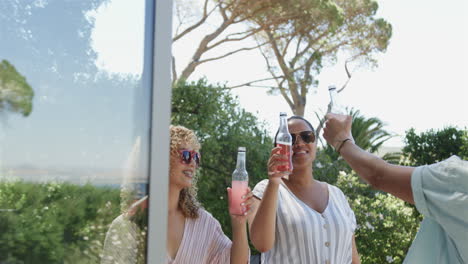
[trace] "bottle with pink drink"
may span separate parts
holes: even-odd
[[[280,154],[286,155],[288,158],[288,164],[277,167],[277,170],[286,174],[291,174],[293,169],[292,158],[292,137],[288,129],[287,118],[287,114],[284,112],[280,112],[280,125],[277,133],[275,139],[275,143],[276,147],[281,147]]]
[[[239,147],[238,149],[236,169],[234,171],[232,175],[232,183],[231,198],[229,208],[230,214],[237,215],[244,215],[245,210],[246,208],[240,204],[245,200],[241,198],[248,193],[248,174],[246,168],[246,147]]]

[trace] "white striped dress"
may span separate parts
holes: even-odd
[[[335,186],[327,184],[329,193],[329,199],[327,207],[322,214],[314,210],[299,199],[281,182],[279,189],[278,198],[278,206],[276,218],[275,240],[273,248],[269,251],[262,254],[262,264],[319,264],[348,264],[352,262],[352,238],[356,225],[355,216],[341,190]],[[256,185],[253,191],[254,195],[261,199],[269,180],[263,180]]]
[[[183,237],[177,253],[174,259],[172,259],[167,255],[167,264],[190,264],[194,263],[201,264],[219,264],[230,263],[231,247],[232,243],[228,237],[224,234],[218,221],[209,213],[203,209],[199,209],[199,217],[196,219],[186,218]]]

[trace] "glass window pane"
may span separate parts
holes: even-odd
[[[0,263],[145,263],[147,219],[144,209],[147,204],[151,91],[151,75],[143,65],[151,65],[151,47],[145,48],[145,25],[154,21],[145,10],[145,0],[82,0],[78,1],[62,0],[9,0],[0,2],[0,117]]]

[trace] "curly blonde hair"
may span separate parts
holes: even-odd
[[[198,151],[201,147],[196,135],[195,135],[194,131],[182,126],[178,126],[170,125],[170,154],[176,156],[180,155],[178,151],[181,145],[187,145]],[[194,177],[193,182],[191,187],[185,188],[181,190],[179,198],[178,205],[182,212],[185,217],[190,218],[198,218],[199,215],[198,212],[200,205],[197,199],[197,189],[196,185],[197,177]]]

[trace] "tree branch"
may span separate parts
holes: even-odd
[[[310,73],[311,67],[314,61],[314,57],[315,53],[314,51],[307,60],[305,64],[304,65],[305,67],[304,72],[304,76],[301,81],[301,96],[305,97],[307,93],[307,87],[311,82],[312,77]]]
[[[265,88],[272,89],[279,88],[275,86],[257,85],[249,85],[249,87]],[[233,89],[240,88],[243,86],[237,86],[233,87],[229,87],[221,88],[226,90],[228,89],[230,90]]]
[[[322,118],[321,118],[317,112],[314,112],[316,116],[319,121],[319,126],[318,124],[315,134],[316,132],[316,139],[317,137],[320,141],[323,147],[324,146],[325,146],[320,136],[321,129],[322,129],[325,122],[326,120],[324,115]]]
[[[295,83],[294,76],[290,71],[285,62],[284,59],[280,53],[279,49],[276,42],[271,33],[272,32],[266,31],[268,37],[270,41],[271,46],[274,52],[280,67],[286,80],[288,84],[288,89],[293,100],[293,101],[292,103],[290,99],[287,95],[284,87],[277,87],[279,88],[281,93],[288,103],[293,111],[294,113],[295,108],[295,104],[293,102],[297,102],[301,101],[297,90],[297,84]]]
[[[270,63],[268,57],[262,49],[260,47],[260,52],[263,57],[264,58],[267,65],[267,69],[273,77],[273,79],[277,82],[278,86],[281,86],[283,83],[285,79],[284,75],[283,77],[282,75],[281,78],[278,76],[276,76],[273,70],[273,68]],[[277,81],[281,79],[282,80],[281,82]],[[258,41],[257,42],[258,44]]]
[[[267,87],[265,86],[258,86],[252,85],[253,83],[265,81],[270,80],[277,80],[278,78],[282,78],[282,76],[276,77],[275,75],[274,77],[261,79],[252,81],[237,85],[228,87],[225,88],[230,89],[232,89],[241,87],[246,86],[264,87]]]
[[[286,42],[285,47],[283,49],[282,53],[284,56],[287,52],[287,50],[290,44],[294,38],[292,35]]]
[[[288,96],[284,89],[283,84],[286,80],[285,76],[276,76],[272,68],[268,59],[268,56],[264,53],[262,49],[260,49],[261,53],[265,60],[268,68],[268,70],[273,77],[272,79],[273,79],[277,82],[278,86],[279,87],[271,87],[272,89],[276,88],[279,89],[281,94],[286,101],[292,110],[293,108],[294,110],[294,104]]]
[[[296,50],[294,59],[293,60],[291,63],[291,67],[294,68],[296,58],[298,58],[300,46],[302,41],[303,36],[301,35],[300,34],[296,47],[295,51]]]
[[[202,60],[198,62],[198,64],[207,63],[205,62],[221,59],[231,55],[242,51],[246,51],[255,49],[265,45],[269,43],[267,42],[264,43],[256,46],[251,47],[238,49],[220,56],[207,59]]]
[[[347,67],[349,60],[346,60],[345,65],[345,70],[348,77],[347,81],[345,83],[337,92],[338,93],[342,92],[344,90],[351,79],[352,76],[350,72],[349,71],[348,67]]]
[[[220,4],[215,5],[209,12],[207,12],[207,8],[208,2],[210,0],[205,0],[204,6],[204,10],[202,18],[198,22],[184,30],[183,32],[175,36],[172,41],[174,42],[181,38],[198,27],[206,21],[206,20],[211,14],[219,5]]]
[[[294,102],[289,98],[286,92],[286,90],[283,86],[279,86],[276,88],[278,88],[281,94],[288,104],[293,111],[294,113],[295,106]]]
[[[293,66],[294,68],[294,66],[301,57],[315,44],[321,39],[329,32],[325,31],[317,37],[313,39],[312,40],[310,34],[309,37],[308,44],[300,53],[299,50],[299,44],[301,43],[298,43],[296,51],[296,54],[291,63]],[[324,45],[324,44],[318,48],[315,50],[320,50]]]
[[[172,81],[173,79],[172,84],[174,85],[177,79],[177,74],[176,69],[175,58],[176,57],[172,56],[172,77],[173,77]]]
[[[192,60],[183,70],[181,74],[179,79],[187,80],[186,79],[193,73],[195,69],[200,63],[200,59],[203,54],[207,51],[207,47],[210,42],[221,34],[226,28],[232,24],[232,19],[227,19],[229,20],[224,20],[222,24],[213,32],[207,35],[203,38],[199,44],[197,49],[194,54],[192,58]]]
[[[258,29],[250,30],[238,33],[235,34],[236,35],[247,34],[242,37],[236,38],[228,38],[232,35],[235,35],[233,34],[231,34],[227,36],[223,39],[217,42],[212,45],[207,47],[207,50],[209,50],[223,43],[231,41],[240,41],[245,39],[257,33],[263,29],[261,28],[256,28]]]

